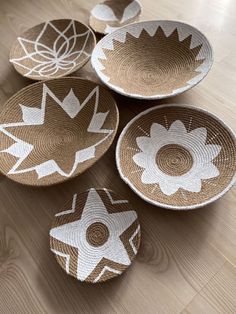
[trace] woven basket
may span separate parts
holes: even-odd
[[[81,23],[81,22],[69,19],[61,19],[45,22],[33,27],[26,31],[14,42],[10,52],[10,61],[20,74],[33,80],[42,80],[61,77],[73,73],[84,65],[90,58],[93,49],[96,43],[96,39],[91,29],[86,25]]]
[[[112,32],[120,27],[131,23],[137,21],[141,13],[141,4],[136,0],[107,0],[98,4],[92,9],[89,22],[91,27],[97,32],[103,34],[107,34]]]
[[[102,87],[88,80],[77,78],[61,78],[33,84],[21,90],[9,99],[0,113],[0,171],[13,180],[23,184],[39,186],[50,185],[61,182],[79,175],[97,161],[109,148],[115,136],[117,130],[119,117],[115,101],[110,93]]]
[[[207,111],[189,106],[172,104],[154,107],[147,110],[138,115],[129,122],[121,134],[117,144],[116,155],[117,166],[122,179],[142,198],[151,204],[170,209],[191,209],[204,206],[216,200],[225,194],[233,185],[236,179],[235,173],[236,167],[236,150],[235,135],[222,121]]]
[[[95,283],[105,281],[121,274],[132,262],[137,253],[140,243],[140,226],[137,218],[137,214],[130,206],[127,200],[122,200],[111,191],[104,189],[91,189],[83,193],[74,195],[72,200],[64,206],[64,210],[55,216],[52,227],[50,231],[50,247],[61,267],[69,274],[81,281]]]
[[[92,54],[92,64],[100,79],[108,86],[117,92],[130,97],[146,99],[156,99],[170,97],[181,93],[191,88],[201,81],[207,74],[211,67],[213,60],[212,49],[206,37],[195,28],[189,25],[180,22],[170,21],[149,21],[128,25],[119,29],[104,37],[96,46]]]

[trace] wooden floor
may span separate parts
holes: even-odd
[[[147,204],[134,194],[120,179],[114,163],[115,142],[112,147],[100,161],[85,173],[73,181],[50,188],[33,189],[16,184],[1,176],[0,181],[0,313],[67,313],[146,313],[204,313],[236,314],[236,189],[232,189],[225,197],[213,204],[204,208],[187,212],[168,211]],[[138,212],[142,226],[142,245],[134,265],[121,277],[101,285],[81,284],[64,273],[57,264],[49,249],[49,240],[48,233],[53,215],[59,210],[62,203],[74,193],[86,189],[92,186],[111,188],[130,200]],[[204,81],[192,90],[182,95],[162,102],[189,103],[210,110],[222,118],[236,131],[236,0],[143,0],[143,19],[171,19],[183,21],[196,26],[207,35],[213,46],[215,54],[215,63],[210,73]],[[95,0],[0,0],[0,105],[3,106],[5,101],[14,93],[31,82],[17,74],[8,62],[9,49],[16,36],[26,29],[44,20],[65,17],[73,18],[87,22],[90,10],[96,2]],[[137,101],[116,95],[121,117],[119,132],[133,116],[158,102],[157,101],[145,102]],[[89,65],[77,72],[76,75],[98,80]]]

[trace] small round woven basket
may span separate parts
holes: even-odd
[[[204,206],[216,200],[225,194],[233,185],[236,179],[235,173],[236,169],[236,147],[235,136],[231,129],[224,124],[219,118],[204,110],[195,107],[184,105],[169,104],[153,107],[139,114],[129,122],[120,135],[116,150],[116,159],[118,170],[122,179],[144,200],[152,204],[169,209],[192,209]]]
[[[93,188],[83,193],[74,195],[72,200],[67,203],[62,211],[55,216],[50,233],[50,247],[61,267],[70,275],[81,281],[96,283],[106,281],[119,275],[130,266],[137,253],[140,243],[141,233],[136,211],[132,210],[130,205],[127,200],[122,200],[111,191],[104,189],[93,189]]]
[[[10,61],[18,73],[33,80],[43,80],[52,78],[56,78],[68,75],[74,72],[83,66],[90,58],[93,49],[96,43],[96,39],[94,34],[88,26],[78,21],[69,19],[61,19],[44,22],[29,29],[20,36],[17,39],[12,45],[10,53]]]
[[[121,27],[136,21],[138,20],[141,13],[141,4],[136,0],[107,0],[95,5],[91,12],[89,22],[91,27],[95,31],[102,34],[108,34]]]
[[[206,76],[210,69],[213,61],[212,48],[206,37],[198,30],[190,25],[179,22],[162,20],[164,21],[150,21],[131,24],[118,29],[100,40],[93,51],[91,60],[93,67],[102,81],[112,89],[121,94],[135,98],[148,99],[158,99],[173,96],[181,93],[191,88],[197,84]]]
[[[27,185],[40,186],[50,185],[65,181],[78,175],[95,163],[107,150],[113,141],[117,130],[119,119],[118,110],[115,101],[110,93],[100,85],[84,79],[70,77],[50,80],[29,85],[12,96],[6,103],[0,113],[0,171],[13,180]]]

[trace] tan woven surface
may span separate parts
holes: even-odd
[[[132,97],[152,99],[169,97],[178,94],[192,87],[201,81],[210,69],[212,62],[212,49],[206,37],[196,29],[189,25],[180,22],[172,21],[160,21],[162,20],[136,23],[122,28],[115,31],[104,38],[98,43],[92,54],[92,63],[100,78],[111,88],[122,94]]]
[[[110,32],[119,27],[129,24],[138,20],[141,13],[141,6],[139,2],[135,0],[118,0],[120,1],[112,0],[107,0],[100,3],[95,6],[91,12],[89,22],[93,30],[99,33],[104,34],[110,33]],[[129,13],[124,19],[124,14],[128,9]]]
[[[96,42],[96,38],[90,28],[86,25],[78,21],[67,19],[60,19],[42,23],[31,28],[18,37],[11,48],[10,55],[10,61],[19,73],[34,80],[41,80],[60,77],[73,73],[84,65],[89,59]]]
[[[76,176],[88,168],[104,154],[113,141],[118,125],[118,113],[115,101],[109,92],[102,87],[90,81],[76,78],[62,78],[33,84],[20,91],[10,98],[0,116],[0,127],[5,130],[1,133],[0,149],[1,171],[13,180],[25,184],[38,186],[55,184]]]
[[[140,227],[138,221],[136,212],[132,210],[131,206],[128,201],[122,200],[114,192],[103,189],[91,189],[88,191],[74,196],[55,217],[50,233],[50,244],[51,250],[55,253],[57,261],[66,272],[79,280],[95,283],[105,281],[119,275],[130,265],[137,253],[140,243]],[[73,209],[68,211],[69,207]]]
[[[235,234],[236,222],[236,191],[233,187],[224,197],[205,207],[185,212],[166,210],[150,204],[140,198],[119,176],[115,163],[115,154],[116,140],[103,157],[85,172],[69,182],[45,188],[34,188],[18,184],[1,175],[0,182],[0,312],[5,314],[86,313],[90,314],[141,313],[149,314],[158,313],[173,314],[234,313],[236,305],[235,290],[236,240]],[[142,239],[140,249],[133,265],[121,276],[100,285],[81,284],[63,271],[49,250],[49,232],[54,215],[59,211],[66,200],[71,198],[74,193],[86,191],[92,186],[109,188],[127,198],[137,212],[142,229]],[[119,134],[132,118],[148,108],[164,103],[193,104],[214,113],[235,131],[236,95],[236,59],[235,55],[236,43],[236,1],[170,0],[142,0],[142,20],[168,19],[180,20],[196,27],[204,33],[212,44],[214,51],[214,64],[208,76],[197,86],[189,91],[171,99],[150,101],[141,101],[114,94],[120,114]],[[8,62],[10,48],[16,37],[29,28],[44,21],[61,18],[71,18],[88,23],[89,13],[99,0],[69,0],[7,0],[0,2],[1,25],[0,30],[0,106],[2,110],[6,101],[15,93],[25,86],[32,82],[18,74]],[[100,82],[89,62],[75,74]]]
[[[122,178],[146,200],[158,205],[177,209],[180,208],[184,209],[201,206],[218,198],[231,186],[235,176],[236,166],[236,151],[235,136],[221,121],[206,112],[196,108],[164,105],[150,110],[134,119],[122,133],[120,137],[117,149],[117,163]]]

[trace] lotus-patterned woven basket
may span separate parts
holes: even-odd
[[[90,25],[95,31],[99,33],[106,34],[110,33],[119,28],[123,26],[131,23],[137,21],[141,13],[141,4],[136,0],[107,0],[94,6],[91,12],[89,21]]]
[[[61,267],[70,275],[81,281],[93,283],[103,282],[122,274],[125,269],[130,266],[137,253],[140,243],[140,227],[136,211],[133,211],[128,201],[122,199],[111,191],[104,189],[92,189],[79,194],[75,194],[71,200],[65,205],[63,210],[55,216],[52,227],[50,231],[50,247]]]
[[[68,75],[74,72],[83,66],[90,58],[93,49],[96,43],[96,39],[94,34],[88,26],[78,21],[69,19],[61,19],[44,22],[29,29],[20,36],[17,39],[12,45],[10,53],[10,61],[20,74],[33,80],[43,80],[52,78],[56,78]]]
[[[117,92],[130,97],[146,99],[154,99],[170,97],[181,93],[191,88],[201,81],[207,74],[211,67],[213,60],[212,49],[206,37],[199,31],[190,25],[174,21],[147,21],[128,25],[121,28],[104,37],[96,46],[92,54],[92,64],[100,79],[108,86]]]
[[[65,181],[78,175],[95,163],[106,151],[110,146],[117,131],[119,116],[115,101],[110,93],[102,87],[88,80],[77,78],[59,78],[29,85],[12,96],[3,107],[0,113],[0,171],[11,179],[24,184],[38,186],[49,185]]]
[[[116,151],[117,166],[122,179],[142,198],[151,204],[170,209],[191,209],[204,206],[218,199],[230,189],[235,182],[236,160],[236,145],[234,133],[220,119],[206,111],[192,106],[171,104],[153,107],[139,114],[129,122],[122,132],[119,138]]]

